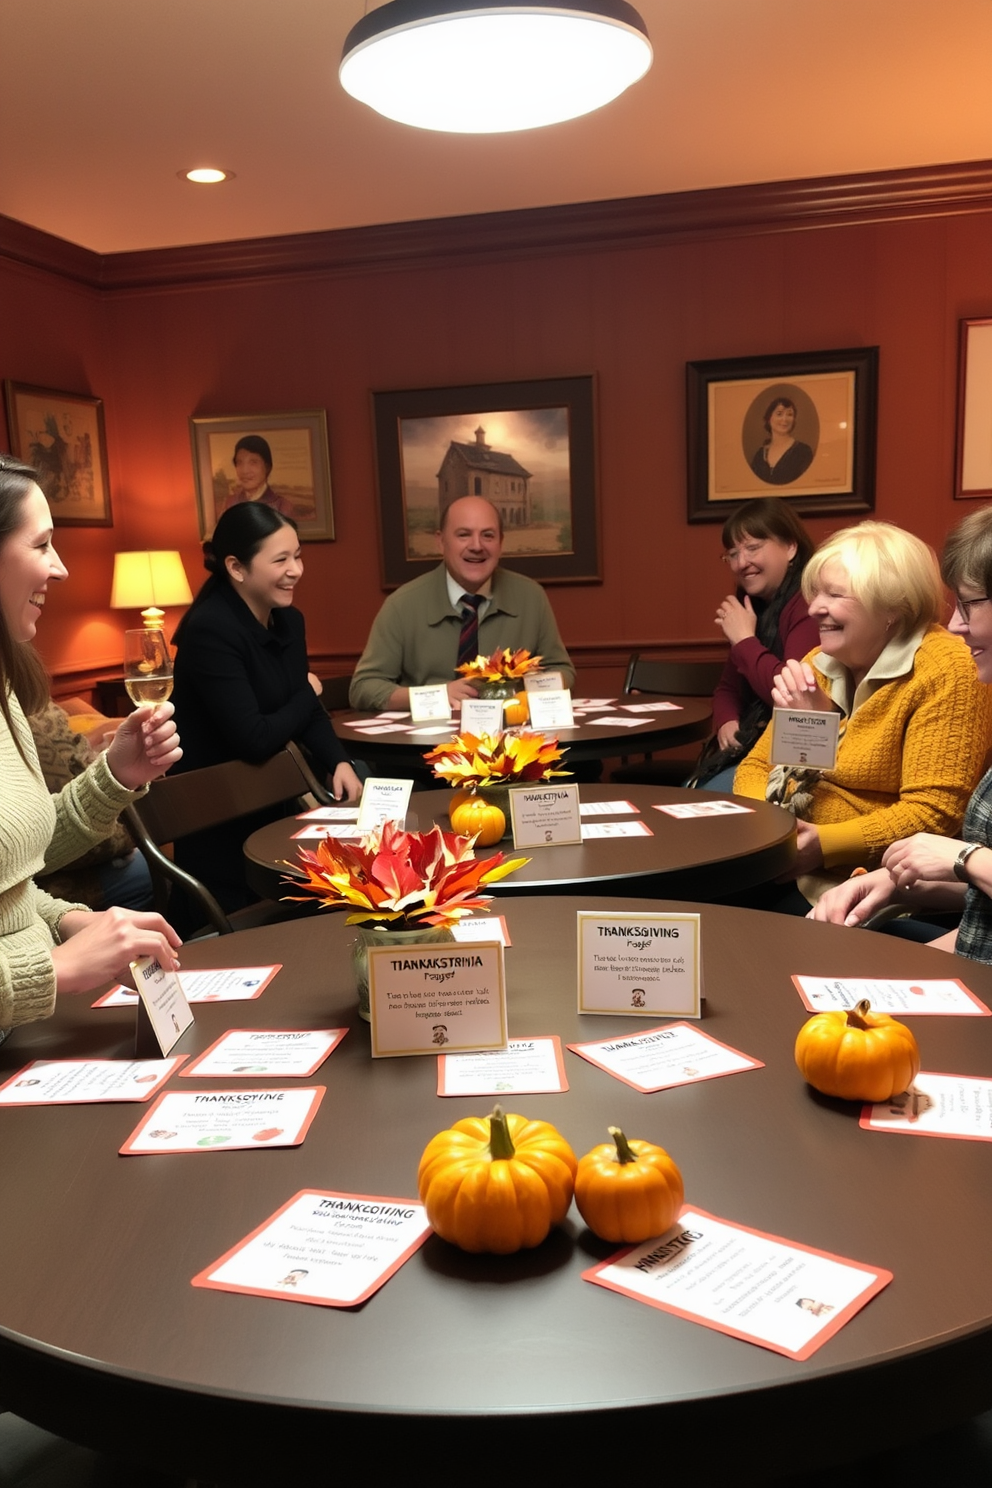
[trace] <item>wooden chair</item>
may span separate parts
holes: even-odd
[[[150,865],[157,909],[166,914],[171,884],[180,884],[208,922],[197,934],[223,934],[300,915],[300,907],[262,901],[227,916],[207,887],[166,855],[161,848],[195,832],[210,828],[291,799],[309,795],[320,804],[330,804],[331,798],[313,775],[295,744],[289,744],[261,766],[235,761],[155,780],[146,795],[127,808],[125,815],[134,838]]]
[[[723,662],[686,662],[642,659],[637,652],[630,656],[624,683],[624,692],[645,692],[687,697],[712,696],[723,670]],[[658,756],[645,755],[640,762],[628,764],[625,757],[611,776],[612,781],[631,784],[678,785],[687,777],[698,755],[698,745],[677,747]]]
[[[338,676],[322,679],[322,691],[320,700],[326,711],[330,713],[350,709],[349,690],[352,678],[349,676]]]

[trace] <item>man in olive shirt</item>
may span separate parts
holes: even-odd
[[[375,620],[350,686],[350,703],[357,710],[406,709],[409,703],[408,687],[445,682],[453,706],[477,694],[474,687],[456,674],[460,646],[470,645],[471,653],[490,655],[496,648],[525,649],[542,656],[544,668],[561,671],[566,688],[574,684],[574,672],[544,590],[530,578],[498,568],[503,540],[501,520],[494,506],[480,497],[462,497],[447,507],[438,536],[442,562],[437,568],[407,583],[386,599]]]

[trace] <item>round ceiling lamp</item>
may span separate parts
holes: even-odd
[[[458,133],[496,133],[530,129],[578,117],[610,102],[647,72],[654,57],[643,18],[626,0],[569,0],[561,5],[513,0],[390,0],[358,21],[346,38],[338,76],[346,92],[394,121],[421,128]]]

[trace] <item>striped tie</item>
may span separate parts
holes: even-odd
[[[461,608],[462,625],[460,632],[456,665],[460,666],[475,659],[478,654],[478,611],[485,598],[481,595],[461,594],[459,601]]]

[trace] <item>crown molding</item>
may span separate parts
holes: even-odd
[[[743,236],[992,211],[992,160],[891,171],[729,187],[588,203],[113,254],[99,254],[0,215],[0,256],[103,290],[121,291],[317,274],[344,275],[538,255],[660,246],[687,240]]]

